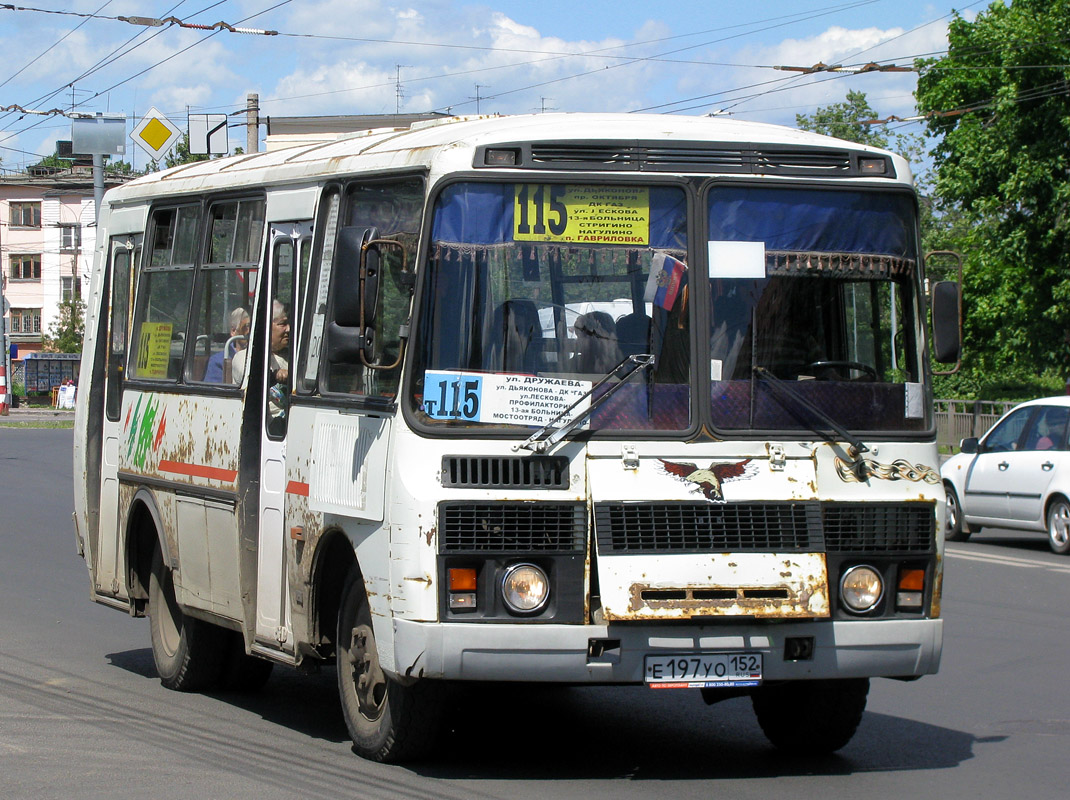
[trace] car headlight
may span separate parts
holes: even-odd
[[[872,610],[880,601],[883,595],[883,582],[881,576],[874,568],[860,564],[849,569],[843,574],[840,583],[840,594],[841,600],[847,609],[853,612],[862,613]]]
[[[549,598],[549,581],[546,572],[536,565],[525,563],[511,565],[505,572],[501,582],[501,594],[506,607],[515,613],[530,614],[538,611],[545,606]]]

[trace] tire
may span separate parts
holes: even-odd
[[[852,738],[863,716],[869,687],[869,678],[856,679],[820,680],[790,682],[762,687],[752,692],[752,703],[758,722],[769,741],[780,750],[795,755],[826,755],[844,747]]]
[[[441,685],[434,681],[418,680],[407,686],[391,678],[380,667],[372,625],[370,609],[360,572],[354,567],[349,572],[342,590],[338,617],[336,646],[339,693],[344,717],[357,754],[369,760],[392,763],[414,760],[426,755],[436,744],[443,722],[443,694]]]
[[[945,484],[946,500],[946,514],[944,531],[946,541],[963,542],[970,538],[971,530],[966,527],[962,518],[962,507],[956,492],[951,484]]]
[[[1070,503],[1064,497],[1058,497],[1051,502],[1046,514],[1049,546],[1054,553],[1062,555],[1070,553]]]
[[[228,631],[200,620],[186,616],[179,608],[175,594],[172,571],[164,565],[161,551],[158,545],[153,554],[148,600],[152,649],[157,671],[162,683],[166,688],[179,691],[193,691],[214,688],[222,681],[228,656],[227,639]]]

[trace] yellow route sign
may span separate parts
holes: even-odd
[[[129,137],[155,160],[159,160],[178,140],[183,132],[153,106],[149,111],[135,126]]]
[[[531,241],[606,244],[627,244],[644,246],[649,243],[650,212],[649,187],[610,185],[600,186],[553,184],[515,184],[513,241]]]

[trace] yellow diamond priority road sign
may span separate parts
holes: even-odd
[[[153,106],[149,111],[135,126],[130,135],[131,139],[157,161],[175,144],[182,135],[182,131]]]

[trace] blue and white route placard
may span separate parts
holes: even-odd
[[[564,411],[591,390],[592,382],[562,378],[546,378],[528,375],[483,373],[429,370],[425,372],[423,409],[429,417],[438,420],[454,420],[479,423],[542,426]],[[574,412],[580,413],[588,408],[590,398],[586,397]]]

